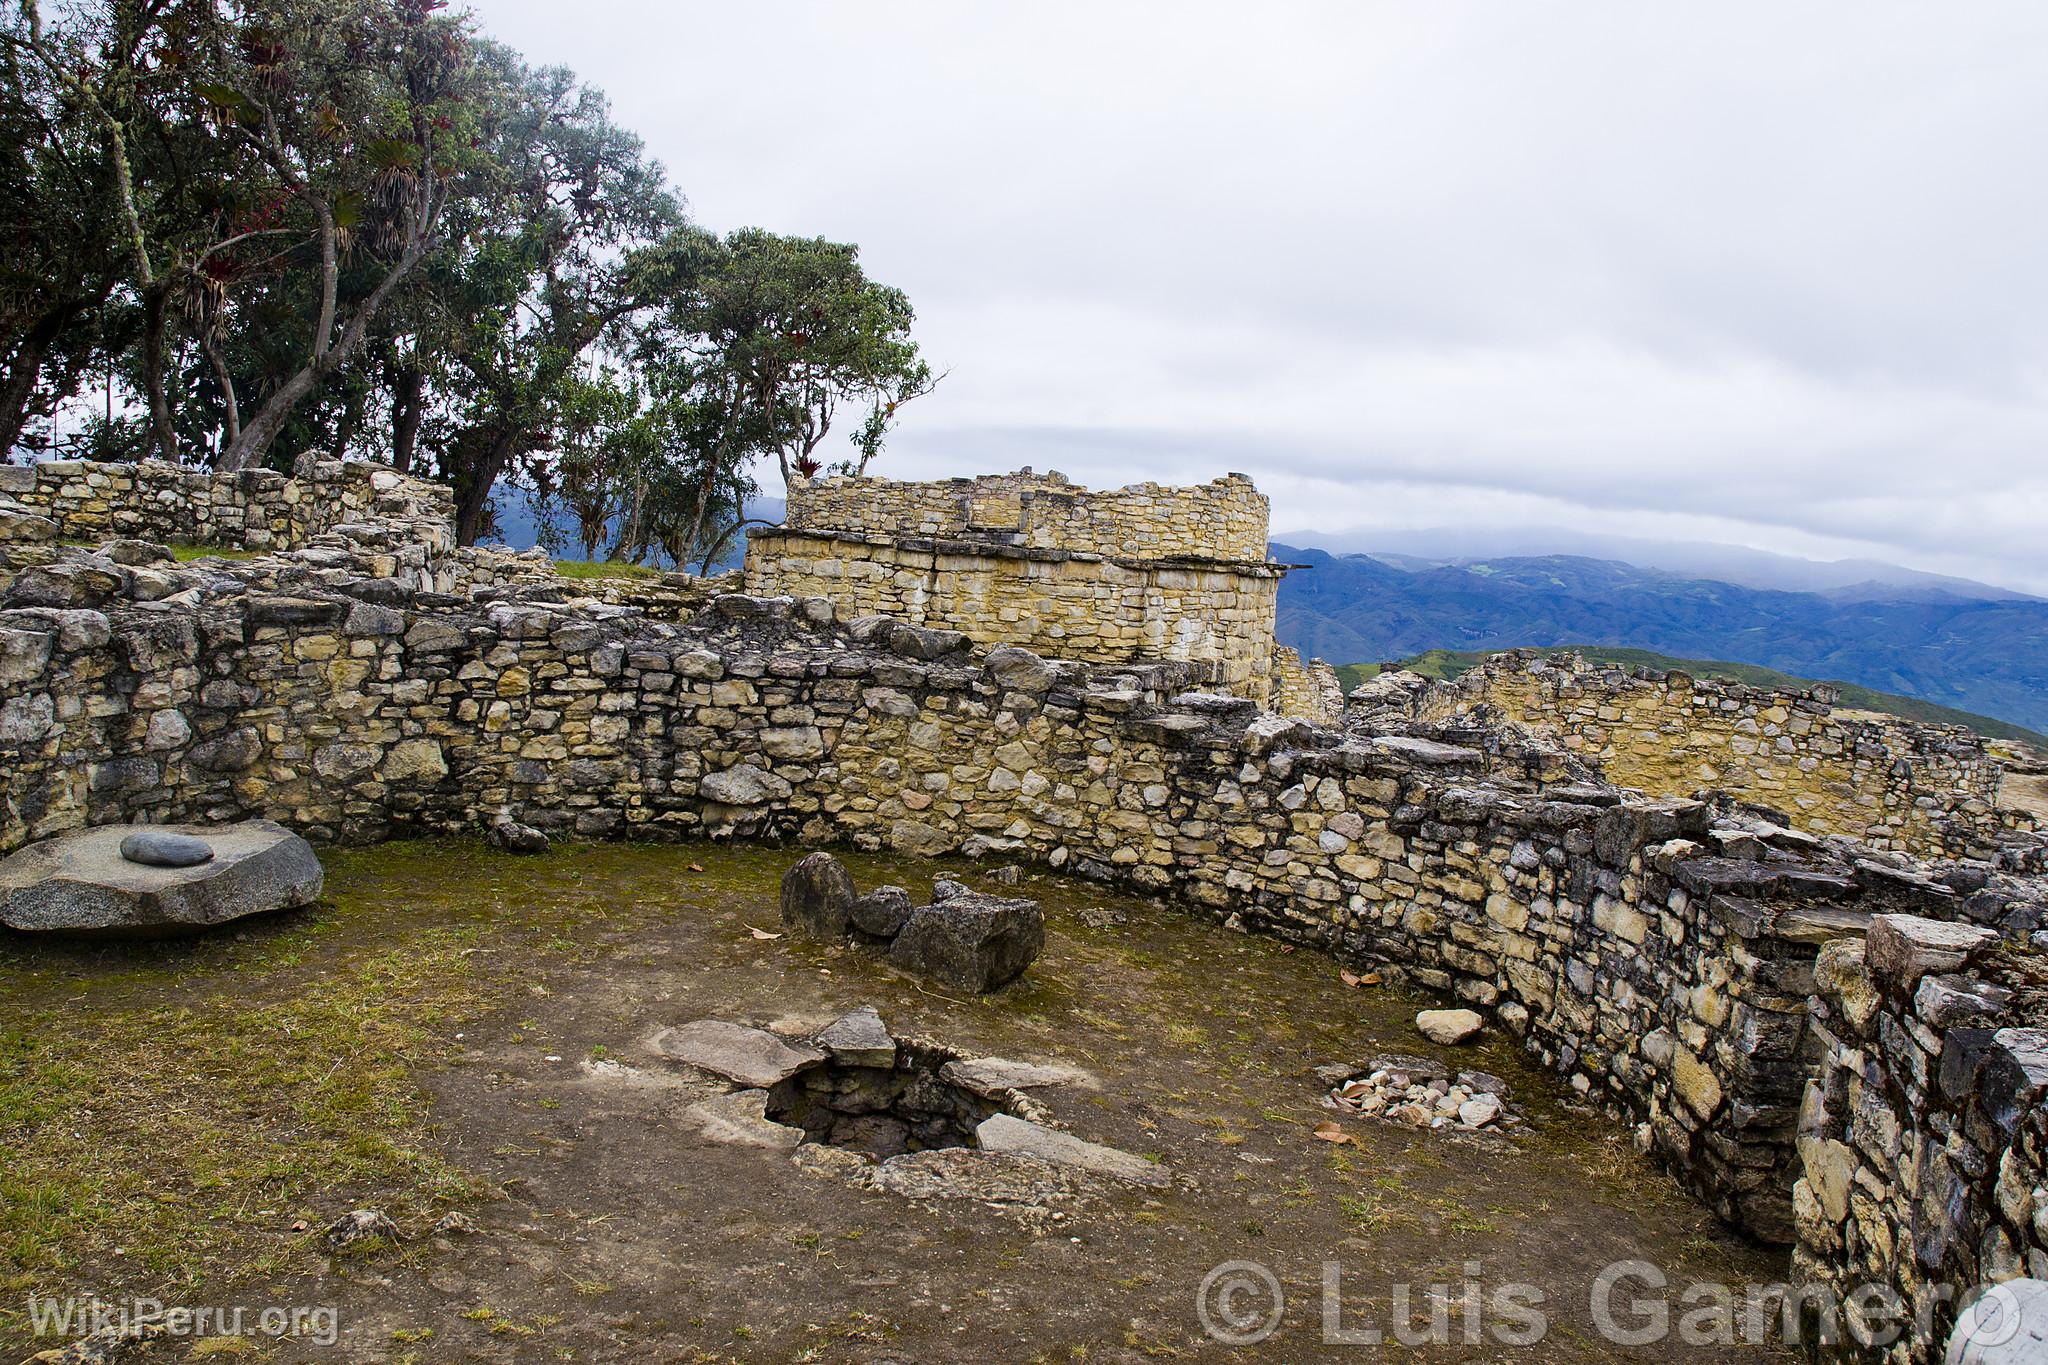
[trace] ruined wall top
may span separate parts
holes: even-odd
[[[792,493],[786,522],[791,529],[915,538],[973,540],[1126,559],[1194,559],[1231,562],[1262,561],[1267,557],[1269,503],[1247,476],[1235,473],[1199,486],[1165,486],[1149,482],[1095,492],[1074,484],[1057,472],[1037,473],[1028,468],[1013,473],[927,482],[837,476],[814,481]]]

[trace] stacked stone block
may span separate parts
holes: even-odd
[[[1800,830],[1853,837],[1871,845],[1931,856],[1993,856],[2002,832],[2017,824],[1996,809],[2002,769],[1981,738],[1966,729],[1837,710],[1833,688],[1778,692],[1675,672],[1592,667],[1578,655],[1543,656],[1521,650],[1497,656],[1426,698],[1422,714],[1447,717],[1481,709],[1552,736],[1574,753],[1595,761],[1610,780],[1649,792],[1678,795],[1714,788],[1775,809]]]

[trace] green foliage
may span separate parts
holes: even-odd
[[[594,89],[479,36],[471,15],[428,0],[62,1],[0,19],[0,203],[19,227],[14,257],[0,253],[0,448],[35,443],[34,426],[96,378],[109,390],[99,422],[74,425],[74,453],[116,458],[155,453],[238,468],[314,451],[375,456],[452,484],[463,541],[491,528],[493,488],[513,473],[540,491],[555,548],[690,563],[729,540],[755,487],[750,469],[773,456],[787,480],[819,473],[821,444],[842,409],[860,409],[844,469],[863,470],[878,455],[901,408],[936,382],[910,335],[913,313],[904,294],[865,278],[854,246],[746,229],[721,238],[691,225],[664,171]]]

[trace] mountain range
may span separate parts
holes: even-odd
[[[1572,645],[1630,647],[1668,655],[1761,665],[1798,676],[1845,682],[1986,715],[2036,730],[2048,729],[2048,601],[1993,586],[1867,561],[1814,562],[1727,546],[1581,536],[1579,541],[1624,549],[1632,558],[1547,553],[1484,558],[1464,553],[1476,545],[1518,543],[1500,533],[1373,533],[1375,553],[1336,553],[1295,543],[1273,543],[1274,558],[1306,566],[1285,578],[1279,592],[1279,638],[1308,655],[1341,664],[1393,661],[1435,650],[1465,651]],[[499,498],[499,538],[521,548],[535,543],[537,527],[527,499],[514,493]],[[747,509],[752,516],[780,519],[781,500],[763,497]],[[1574,543],[1566,532],[1531,530],[1534,544]],[[720,568],[736,565],[745,545],[735,542]],[[1713,566],[1715,571],[1672,569],[1671,564]]]
[[[1843,583],[1825,592],[1761,588],[1606,559],[1556,554],[1447,562],[1394,554],[1345,554],[1275,543],[1274,558],[1305,566],[1284,579],[1279,594],[1279,638],[1307,654],[1341,664],[1401,659],[1435,649],[1466,651],[1574,644],[1627,646],[1671,655],[1759,664],[1798,676],[1848,682],[1990,716],[2037,730],[2048,728],[2048,601],[1961,580]]]

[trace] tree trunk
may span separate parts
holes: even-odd
[[[152,287],[145,291],[144,302],[143,368],[150,413],[153,441],[160,458],[174,463],[177,459],[177,443],[167,399],[164,380],[164,339],[169,292],[159,287]]]
[[[425,371],[411,366],[398,367],[393,377],[392,423],[393,427],[392,464],[400,472],[411,473],[415,459],[418,435],[424,415]]]
[[[209,330],[203,344],[222,394],[225,413],[225,433],[227,445],[232,445],[239,436],[241,427],[237,396],[232,376],[218,342],[218,336]]]
[[[473,546],[484,528],[492,489],[517,452],[516,432],[494,436],[474,460],[455,472],[457,538],[460,545]]]
[[[224,470],[239,470],[259,466],[297,405],[343,365],[366,340],[369,325],[399,283],[424,256],[428,236],[423,232],[354,312],[340,336],[327,346],[316,338],[319,353],[276,391],[242,432],[241,437],[225,449],[217,466]]]
[[[10,358],[4,377],[0,379],[0,456],[13,451],[27,422],[29,404],[39,376],[46,343],[32,332],[22,339]]]

